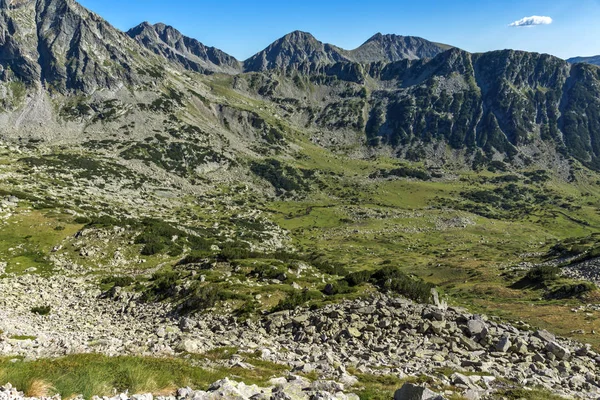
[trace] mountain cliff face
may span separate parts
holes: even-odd
[[[574,64],[577,63],[586,63],[595,65],[600,66],[600,55],[596,56],[586,57],[576,57],[568,59],[567,61]]]
[[[170,26],[163,24],[158,24],[152,25],[145,22],[132,29],[127,32],[128,35],[153,52],[170,60],[178,64],[187,69],[203,73],[223,72],[228,73],[234,73],[241,72],[241,65],[235,58],[220,50],[213,47],[208,47],[196,40],[183,35],[177,30]]]
[[[72,0],[28,0],[16,1],[4,0],[0,7],[0,67],[6,80],[12,74],[26,83],[41,82],[59,92],[75,91],[90,92],[100,88],[115,89],[140,82],[134,66],[140,65],[133,53],[138,52],[137,57],[144,56],[134,45],[127,36],[115,29],[95,14],[90,12]]]
[[[542,158],[549,148],[566,156],[571,156],[595,168],[599,166],[600,118],[600,69],[586,64],[572,65],[555,57],[547,55],[514,51],[499,51],[482,54],[472,54],[453,48],[428,61],[401,61],[383,66],[373,65],[365,73],[370,77],[389,84],[374,90],[350,118],[358,121],[364,113],[364,131],[371,146],[390,146],[405,157],[408,153],[424,155],[422,149],[433,143],[447,143],[453,148],[476,154],[481,151],[491,160],[495,154],[526,165]]]

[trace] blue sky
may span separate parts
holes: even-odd
[[[103,17],[119,29],[126,30],[144,21],[166,23],[210,46],[215,46],[242,60],[261,50],[276,39],[294,30],[309,31],[320,40],[348,49],[354,49],[377,32],[419,36],[434,41],[446,43],[474,52],[509,48],[548,53],[564,58],[600,54],[600,0],[374,0],[370,1],[342,0],[258,0],[254,1],[226,0],[200,1],[196,0],[78,0],[82,4]],[[508,27],[510,23],[532,15],[547,16],[553,19],[553,24],[524,28]]]

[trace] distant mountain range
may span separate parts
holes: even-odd
[[[309,33],[296,31],[282,37],[260,52],[243,62],[238,61],[233,57],[218,49],[205,46],[196,40],[183,35],[173,27],[160,24],[151,25],[145,22],[127,32],[128,35],[150,50],[179,64],[185,68],[200,72],[223,72],[227,73],[254,72],[276,69],[297,68],[302,65],[313,69],[317,66],[334,64],[338,62],[348,62],[365,63],[382,62],[387,63],[407,59],[432,58],[450,48],[450,46],[434,43],[418,37],[376,34],[355,50],[345,50],[330,44],[322,43]]]
[[[294,31],[243,62],[214,47],[208,47],[167,25],[142,23],[125,34],[73,0],[0,0],[0,79],[3,110],[0,136],[32,135],[46,139],[63,135],[85,136],[95,121],[105,121],[107,115],[124,126],[128,118],[138,121],[157,118],[155,129],[161,131],[179,116],[174,110],[187,107],[187,123],[246,147],[256,149],[256,137],[280,138],[285,142],[285,135],[255,116],[267,106],[273,113],[282,114],[289,131],[302,131],[324,146],[345,141],[347,148],[359,147],[364,154],[386,149],[401,158],[419,159],[431,154],[444,163],[440,145],[448,145],[469,163],[504,159],[517,165],[546,164],[571,157],[597,169],[600,165],[600,69],[583,63],[572,64],[553,56],[509,50],[476,54],[416,37],[376,34],[355,50],[347,50],[321,42],[307,32]],[[105,109],[107,99],[121,103],[119,111]],[[193,93],[206,109],[191,111],[200,106],[184,95]],[[240,98],[248,98],[236,110],[229,104]],[[219,81],[209,78],[216,73],[230,77]],[[102,132],[107,128],[98,125],[94,132]],[[148,133],[140,127],[139,135]]]
[[[587,63],[600,66],[600,55],[596,55],[598,56],[582,57],[576,57],[568,59],[567,61],[571,63]]]

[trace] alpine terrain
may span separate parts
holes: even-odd
[[[355,50],[345,50],[302,31],[291,32],[244,62],[182,34],[175,27],[145,22],[124,33],[73,0],[0,0],[0,399],[44,398],[179,399],[600,399],[600,149],[600,68],[587,63],[571,63],[550,55],[507,50],[476,54],[417,37],[376,34]]]

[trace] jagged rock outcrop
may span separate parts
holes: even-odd
[[[179,64],[183,67],[187,69],[202,73],[212,73],[216,72],[231,73],[237,73],[241,72],[241,63],[232,56],[214,47],[207,47],[195,39],[183,35],[173,27],[160,23],[153,25],[145,22],[128,31],[127,34],[144,46],[155,53]]]

